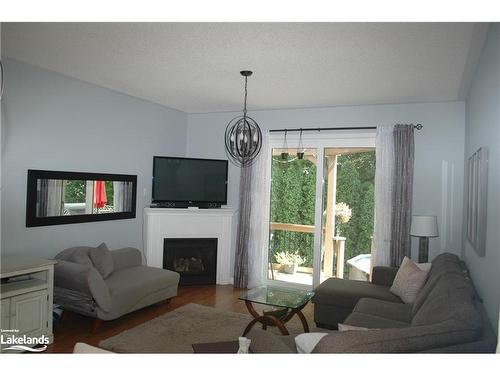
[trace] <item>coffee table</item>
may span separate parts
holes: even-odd
[[[285,325],[295,314],[300,318],[305,333],[309,331],[307,320],[301,311],[314,295],[313,292],[296,289],[268,286],[252,289],[242,294],[239,299],[244,301],[249,312],[254,318],[247,326],[244,331],[242,336],[245,336],[257,322],[261,323],[264,330],[269,326],[276,326],[283,335],[290,335]],[[266,311],[261,315],[253,308],[253,303],[262,304],[272,306],[277,309]]]

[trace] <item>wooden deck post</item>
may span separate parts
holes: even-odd
[[[344,272],[344,268],[345,246],[345,242],[346,238],[344,237],[334,237],[335,250],[336,256],[336,277],[339,278],[343,278]]]
[[[323,271],[324,276],[329,277],[333,276],[334,254],[334,246],[335,216],[336,194],[337,166],[338,155],[333,156],[327,156],[327,190],[326,219],[324,237],[324,248]]]

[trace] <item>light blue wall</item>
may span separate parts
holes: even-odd
[[[437,215],[440,224],[441,236],[430,241],[430,258],[446,250],[459,255],[462,247],[462,220],[464,133],[465,110],[463,102],[444,103],[356,106],[286,110],[258,111],[248,113],[261,125],[262,129],[304,127],[369,126],[388,124],[418,122],[424,124],[424,129],[416,132],[416,153],[414,181],[414,199],[413,204],[414,214]],[[225,158],[224,143],[224,131],[228,121],[240,113],[212,113],[208,114],[188,114],[186,155],[196,157]],[[239,169],[231,165],[229,173],[229,192],[228,205],[238,207]],[[415,238],[412,244],[414,259],[419,246]]]
[[[466,241],[465,244],[465,259],[471,273],[472,278],[485,303],[490,320],[497,328],[500,297],[500,203],[499,195],[500,187],[500,24],[493,24],[490,29],[484,49],[481,56],[478,68],[466,100],[466,131],[465,160],[480,147],[488,146],[489,152],[488,196],[487,230],[486,253],[484,257],[479,257]]]
[[[3,118],[2,177],[2,253],[23,253],[39,256],[53,256],[66,247],[78,245],[97,245],[103,240],[112,248],[131,245],[142,249],[142,208],[150,203],[152,164],[152,155],[184,155],[186,139],[186,117],[184,113],[109,90],[42,69],[11,60],[5,60],[5,92],[2,111]],[[136,219],[29,228],[25,227],[26,193],[26,169],[41,169],[134,174],[138,175],[138,198]]]

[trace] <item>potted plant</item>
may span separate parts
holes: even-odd
[[[300,256],[298,252],[292,252],[284,251],[276,254],[275,257],[277,262],[283,265],[283,272],[289,274],[293,274],[297,271],[297,267],[306,261]]]

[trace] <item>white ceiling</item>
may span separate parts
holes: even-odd
[[[254,74],[249,80],[248,110],[392,103],[451,101],[463,98],[485,39],[487,24],[463,23],[2,23],[4,53],[9,57],[121,92],[190,113],[241,110],[244,82],[238,71],[244,69],[254,70]]]

